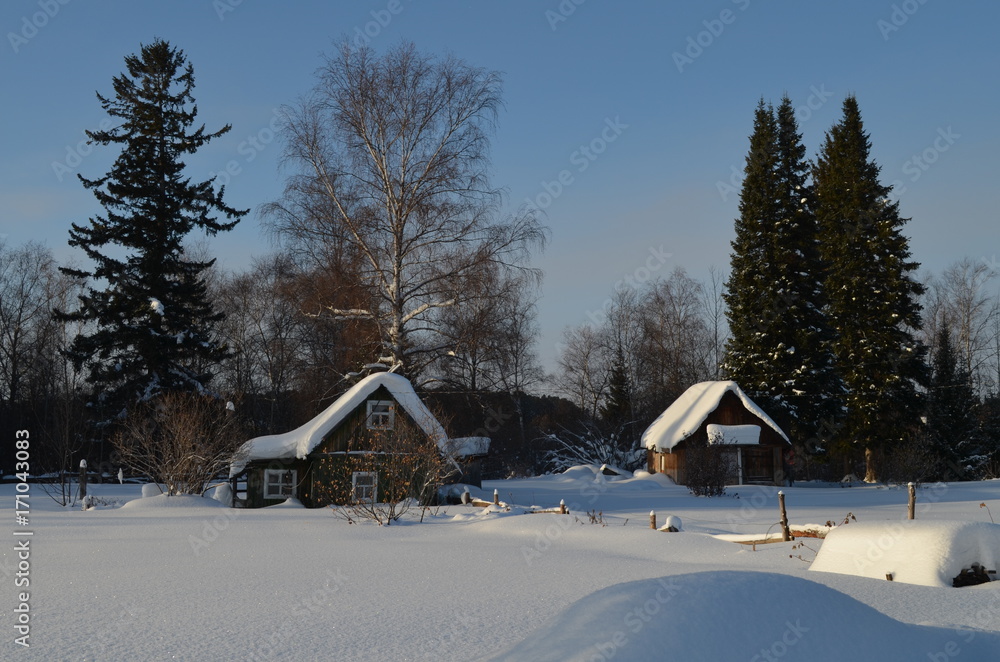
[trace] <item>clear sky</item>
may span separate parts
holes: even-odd
[[[667,275],[677,265],[703,280],[711,266],[727,271],[739,180],[758,99],[777,103],[786,92],[795,104],[810,157],[815,156],[847,93],[856,94],[886,184],[895,182],[915,259],[934,274],[963,256],[997,265],[1000,258],[998,87],[1000,4],[992,0],[703,1],[511,0],[500,2],[188,0],[171,1],[5,0],[0,5],[2,96],[0,100],[0,231],[13,245],[32,239],[46,242],[60,260],[83,257],[65,245],[71,221],[82,223],[100,208],[74,175],[101,176],[116,154],[111,148],[92,150],[80,141],[105,118],[94,93],[111,94],[111,78],[124,70],[123,58],[158,36],[183,49],[195,68],[200,118],[211,130],[230,122],[234,129],[189,160],[190,175],[200,179],[233,165],[226,198],[232,206],[255,209],[235,231],[213,239],[212,248],[226,269],[238,269],[273,249],[255,211],[282,193],[281,146],[269,128],[277,108],[309,90],[322,55],[340,38],[365,40],[378,50],[411,39],[422,50],[453,53],[475,65],[504,72],[506,106],[493,142],[494,184],[505,187],[511,209],[530,199],[544,209],[552,243],[534,262],[546,272],[539,312],[542,334],[538,350],[551,370],[563,328],[595,318],[618,281]]]

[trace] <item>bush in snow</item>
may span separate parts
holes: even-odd
[[[902,485],[910,482],[921,483],[933,480],[956,480],[962,477],[964,472],[954,463],[940,457],[927,434],[921,432],[914,435],[908,443],[900,447],[892,447],[880,452],[876,451],[880,482],[891,485],[895,484]]]
[[[201,494],[213,477],[228,469],[238,447],[246,438],[239,420],[223,401],[209,396],[186,393],[172,392],[155,397],[132,408],[112,441],[124,464],[135,472],[149,476],[156,482],[165,486],[167,495],[190,494]]]
[[[724,494],[727,481],[732,472],[732,451],[728,449],[726,444],[693,443],[689,441],[685,452],[686,484],[690,491],[697,496],[720,496]]]
[[[544,461],[552,472],[561,472],[578,465],[609,465],[631,471],[642,466],[646,454],[633,442],[626,440],[622,426],[614,431],[605,433],[593,425],[586,425],[581,433],[575,432],[565,429],[557,433],[550,433],[541,438],[540,442],[550,447],[544,454]]]
[[[412,508],[418,508],[431,503],[436,497],[437,488],[452,470],[457,471],[457,467],[446,461],[436,441],[419,429],[396,418],[395,429],[370,431],[364,442],[356,441],[358,448],[349,448],[347,453],[326,456],[320,463],[319,473],[328,477],[316,496],[322,502],[341,505],[335,507],[335,512],[349,521],[370,520],[386,526],[398,520]]]

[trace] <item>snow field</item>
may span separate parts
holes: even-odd
[[[766,654],[785,660],[852,659],[842,653],[855,640],[907,653],[890,659],[931,659],[957,649],[965,660],[1000,658],[1000,583],[960,589],[910,584],[809,570],[809,564],[825,543],[814,539],[749,547],[717,539],[714,534],[762,534],[777,521],[777,487],[730,487],[730,497],[697,498],[657,476],[607,477],[580,466],[558,476],[487,482],[479,496],[525,506],[552,507],[565,500],[571,515],[519,514],[523,509],[445,507],[420,523],[408,522],[387,527],[347,523],[326,509],[310,510],[291,505],[257,510],[231,510],[212,499],[146,498],[120,507],[84,512],[60,508],[33,485],[32,628],[30,649],[14,646],[10,619],[15,597],[11,544],[0,549],[5,638],[0,658],[15,660],[203,660],[748,659]],[[784,489],[791,523],[839,521],[851,511],[860,523],[895,523],[906,517],[906,490],[797,486]],[[918,489],[918,521],[989,520],[979,503],[1000,504],[1000,481]],[[138,499],[139,486],[92,485],[89,492],[108,499]],[[649,530],[649,510],[684,521],[680,534]],[[13,485],[1,485],[0,504],[13,510]],[[603,524],[591,524],[587,512],[600,513]],[[579,639],[578,647],[556,643]]]

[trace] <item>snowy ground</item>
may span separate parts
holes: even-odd
[[[0,554],[3,641],[0,660],[685,660],[1000,659],[1000,582],[958,589],[808,570],[822,540],[747,546],[715,538],[714,534],[763,534],[777,530],[777,488],[733,487],[725,498],[697,498],[655,476],[608,482],[586,467],[558,476],[486,483],[482,495],[522,506],[568,504],[571,515],[499,513],[462,506],[444,507],[427,522],[387,527],[348,523],[327,511],[282,506],[259,510],[230,510],[207,499],[141,498],[137,486],[95,485],[90,492],[128,505],[85,512],[60,508],[37,486],[31,486],[29,526],[14,523],[14,485],[0,485],[0,504],[10,516],[8,539]],[[906,518],[906,489],[795,486],[784,490],[791,524],[841,523],[851,512],[859,523],[893,525]],[[1000,517],[1000,481],[929,486],[918,491],[918,521],[991,521],[984,502]],[[30,587],[17,588],[16,530],[30,530]],[[15,627],[21,591],[30,591],[30,649],[17,645]],[[650,509],[661,524],[669,514],[682,518],[682,533],[650,531]],[[602,513],[603,524],[592,524],[587,512]],[[890,549],[906,538],[876,544]]]

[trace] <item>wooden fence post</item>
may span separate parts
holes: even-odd
[[[567,508],[564,500],[562,498],[560,501],[560,514],[567,514]]]
[[[87,461],[83,458],[80,462],[79,477],[79,495],[81,502],[87,495]]]
[[[787,512],[786,512],[784,492],[779,490],[778,494],[780,514],[780,523],[782,530],[783,541],[787,541],[791,540],[791,536],[788,524]]]
[[[650,528],[655,530],[657,527],[656,516],[655,511],[650,511]]]
[[[915,503],[916,499],[915,484],[912,482],[908,482],[908,520],[915,520]]]
[[[499,499],[498,490],[496,489],[494,490],[493,501],[494,505],[499,505]]]

